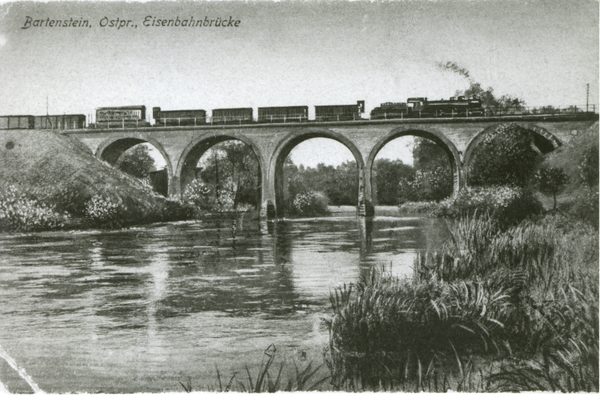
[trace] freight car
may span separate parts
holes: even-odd
[[[86,116],[82,114],[75,114],[71,115],[57,115],[35,116],[35,129],[80,129],[85,128],[86,124]]]
[[[206,110],[179,110],[161,111],[161,107],[153,107],[153,116],[156,126],[189,126],[202,125],[206,123]]]
[[[233,108],[231,109],[212,109],[212,124],[217,124],[221,125],[230,124],[245,124],[253,122],[253,108]]]
[[[116,128],[119,127],[132,127],[145,126],[149,125],[146,121],[146,107],[142,105],[138,106],[107,107],[97,108],[96,111],[96,125],[100,127]]]
[[[289,106],[285,107],[258,107],[258,123],[276,123],[299,122],[308,121],[308,106]]]
[[[30,115],[9,115],[7,116],[0,116],[0,129],[33,129],[35,126],[35,117]]]
[[[364,113],[364,101],[357,101],[357,104],[353,105],[344,105],[322,106],[315,106],[315,121],[346,121],[361,120],[361,113]]]

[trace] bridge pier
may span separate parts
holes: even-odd
[[[169,179],[168,188],[168,196],[170,197],[174,197],[179,199],[182,198],[182,193],[180,187],[180,178],[177,176],[173,176]]]
[[[365,166],[360,166],[358,170],[359,175],[358,192],[358,199],[357,214],[360,216],[371,217],[375,215],[374,209],[372,191],[372,171],[371,167]]]

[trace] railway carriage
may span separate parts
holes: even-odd
[[[0,129],[33,129],[35,126],[35,117],[30,115],[9,115],[7,116],[0,116]]]
[[[229,124],[233,125],[238,124],[245,124],[253,122],[253,108],[233,108],[229,109],[212,109],[212,118],[211,120],[212,124],[226,125]]]
[[[206,122],[206,110],[176,110],[162,111],[160,107],[153,107],[153,116],[156,126],[189,126],[204,125]]]
[[[82,114],[75,114],[71,115],[57,115],[35,116],[35,129],[80,129],[85,128],[86,124],[86,116]]]
[[[101,127],[136,127],[149,125],[146,121],[146,107],[142,105],[137,106],[106,107],[96,108],[96,124]]]
[[[289,106],[285,107],[258,107],[258,123],[275,123],[298,122],[308,121],[308,106]]]

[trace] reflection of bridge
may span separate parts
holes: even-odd
[[[272,217],[283,215],[283,183],[282,172],[284,161],[295,146],[308,139],[320,137],[329,138],[340,142],[352,152],[358,166],[359,180],[359,209],[366,214],[372,213],[372,168],[376,155],[384,145],[393,139],[408,135],[419,136],[436,142],[447,152],[453,169],[455,191],[466,185],[469,162],[473,151],[485,133],[500,125],[512,122],[536,133],[535,144],[541,153],[546,153],[569,141],[573,137],[582,133],[598,120],[598,114],[586,113],[582,114],[473,118],[419,119],[281,124],[259,124],[220,126],[174,127],[163,128],[159,127],[115,130],[65,130],[64,132],[77,138],[89,146],[98,158],[114,165],[126,150],[137,144],[147,142],[153,145],[165,158],[169,184],[168,190],[170,195],[179,195],[195,177],[195,170],[200,157],[210,148],[221,141],[240,140],[251,146],[258,159],[261,175],[261,211]]]

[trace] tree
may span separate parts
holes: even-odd
[[[441,146],[434,142],[425,138],[415,138],[413,149],[413,162],[415,169],[426,171],[433,170],[440,167],[446,167],[450,169],[451,167],[450,161],[446,152]]]
[[[511,123],[497,127],[494,131],[487,134],[474,150],[472,160],[469,166],[469,184],[476,186],[484,186],[505,185],[525,187],[531,179],[541,156],[535,145],[535,133]]]
[[[564,169],[546,166],[542,166],[537,172],[535,176],[537,188],[545,195],[553,195],[554,203],[553,209],[556,209],[557,202],[556,199],[557,194],[563,189],[568,179]]]
[[[397,205],[399,198],[399,185],[401,180],[406,179],[413,179],[415,173],[413,167],[405,164],[400,160],[379,159],[375,161],[374,168],[376,176],[377,196],[377,203],[383,205]]]
[[[453,188],[453,177],[451,164],[447,153],[441,146],[434,142],[424,138],[415,138],[413,150],[413,161],[414,167],[411,175],[405,176],[398,182],[398,199],[400,203],[415,201],[439,201],[451,195]]]
[[[145,179],[148,177],[149,173],[155,170],[155,161],[150,155],[148,146],[144,144],[139,144],[134,147],[126,151],[119,159],[117,164],[117,168],[128,174],[141,179]]]
[[[481,101],[484,108],[494,111],[497,109],[517,109],[525,106],[525,102],[519,98],[508,95],[504,95],[500,97],[495,97],[493,88],[490,87],[486,90],[483,89],[480,83],[475,82],[471,82],[470,86],[465,90],[457,90],[455,94],[456,97],[460,96],[464,96],[469,99],[474,98],[479,98]]]
[[[292,209],[294,200],[299,193],[303,195],[312,192],[321,192],[325,194],[332,205],[356,205],[358,196],[358,175],[356,163],[353,161],[348,161],[341,164],[336,167],[330,165],[318,164],[316,168],[311,167],[297,166],[288,158],[284,165],[284,200],[286,204],[286,209]]]
[[[259,166],[255,155],[251,147],[240,141],[226,141],[213,147],[204,154],[200,162],[200,177],[209,188],[219,209],[237,209],[240,204],[258,206],[258,188],[260,183]]]

